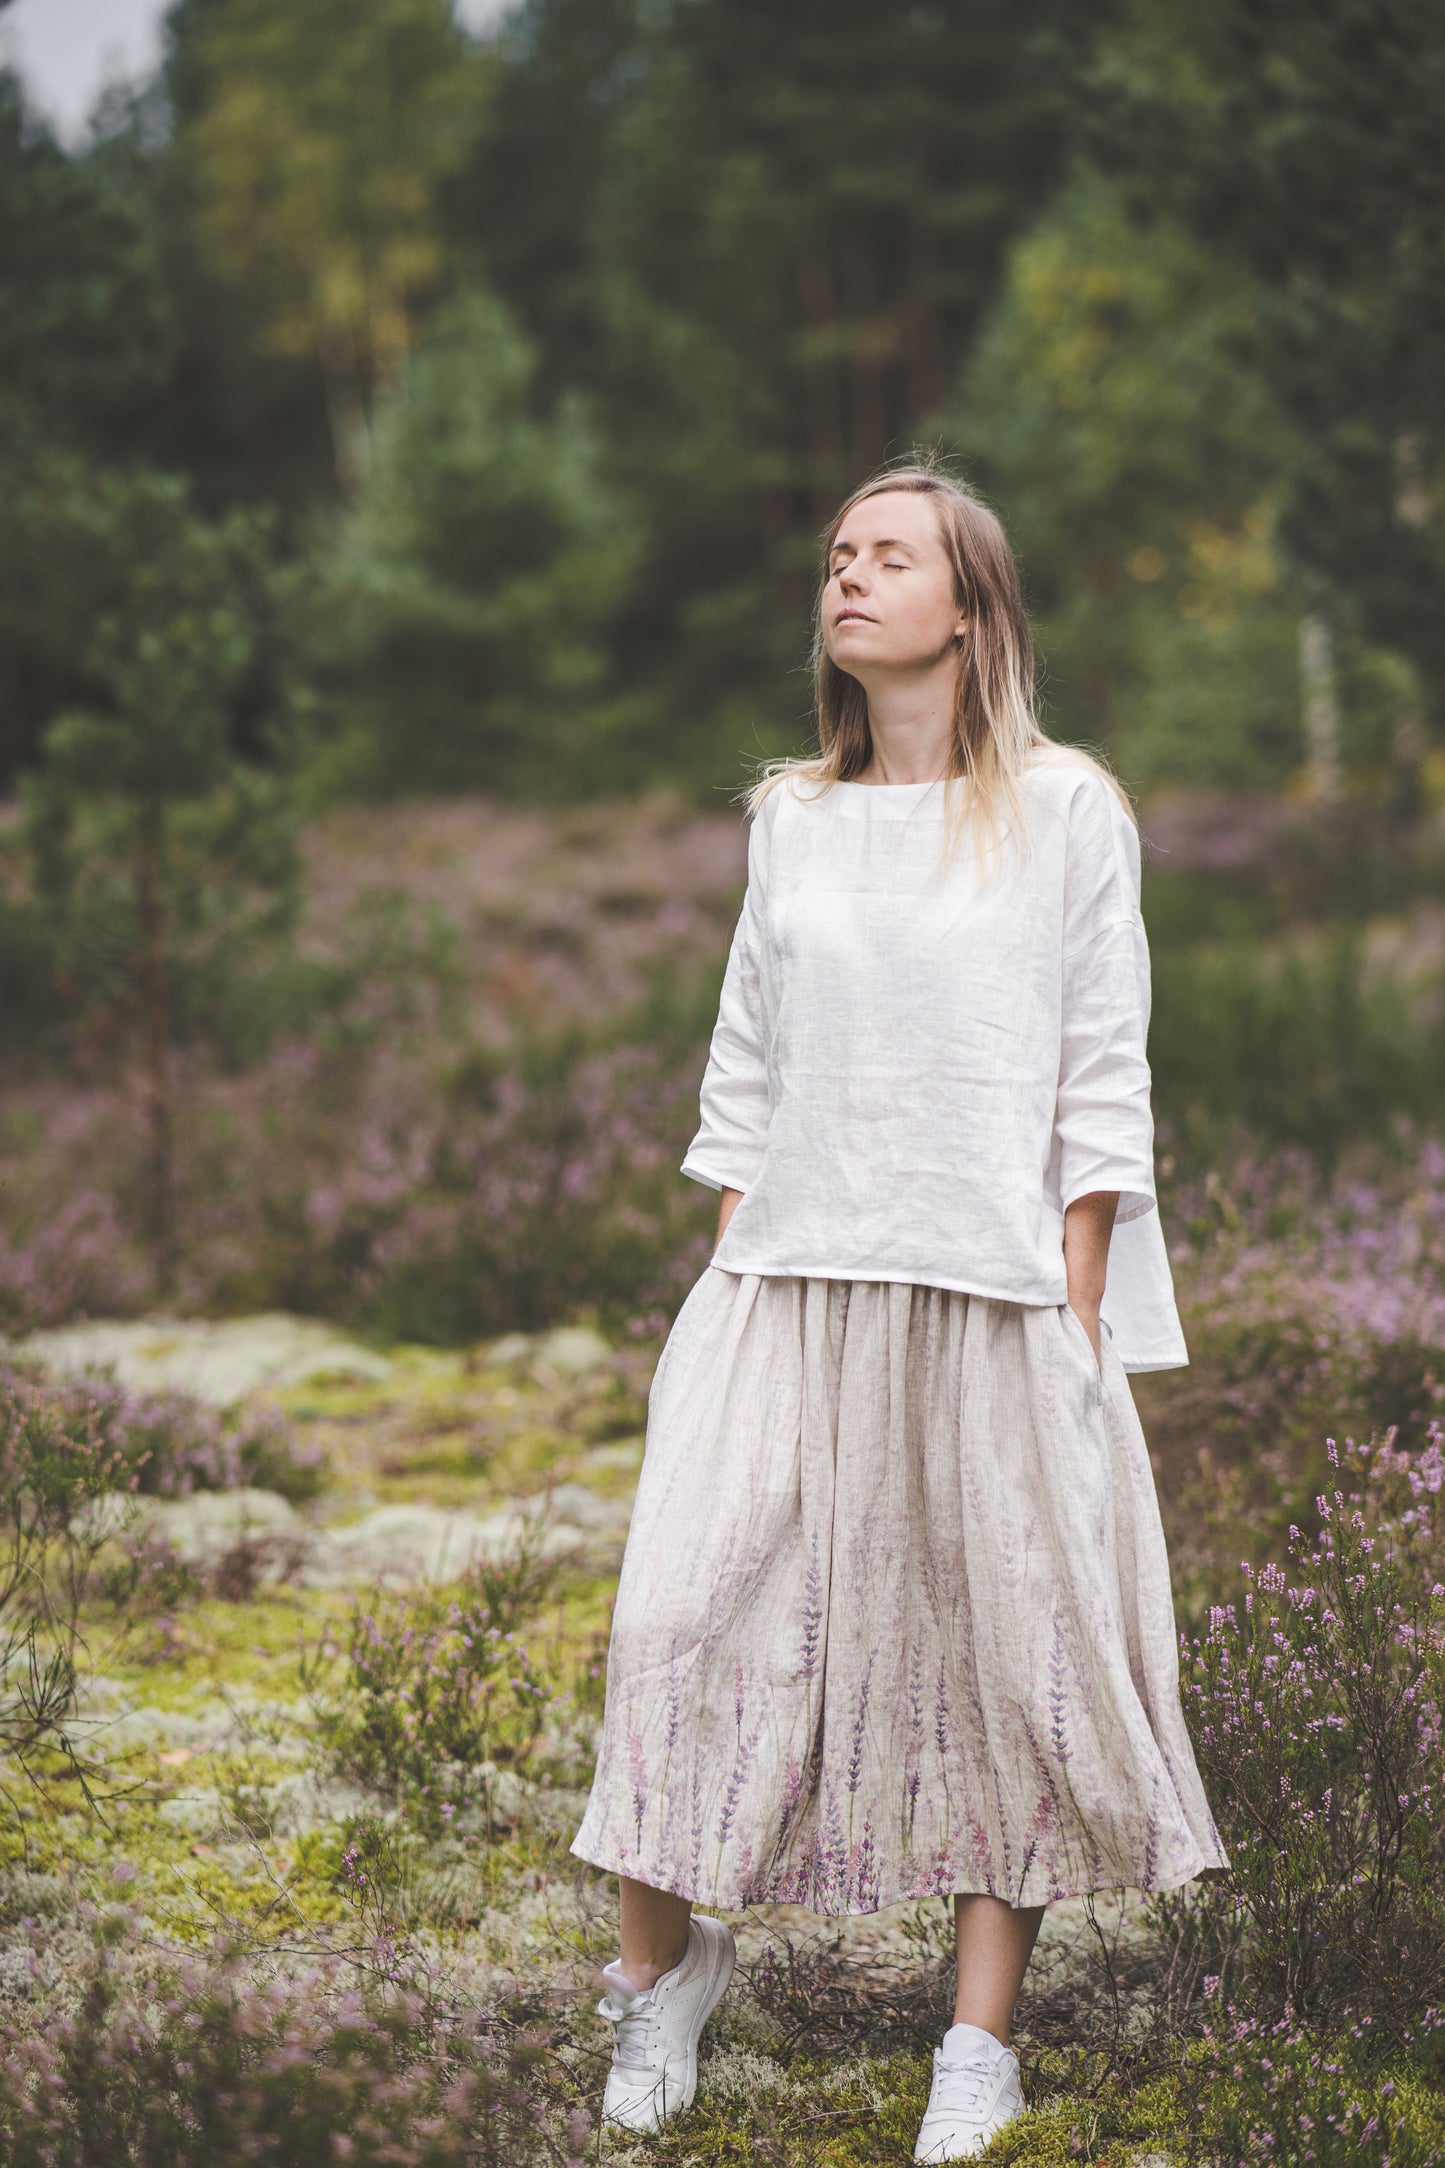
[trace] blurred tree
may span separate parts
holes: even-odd
[[[22,786],[23,832],[31,860],[33,889],[70,1011],[95,1019],[97,1009],[116,1009],[136,1026],[143,1053],[150,1138],[150,1230],[160,1291],[171,1292],[175,1260],[173,1044],[214,1024],[216,1005],[241,996],[250,948],[286,930],[297,908],[296,803],[281,771],[264,772],[235,758],[229,733],[233,698],[256,650],[256,621],[265,607],[263,551],[256,521],[243,513],[210,525],[193,514],[182,482],[142,473],[93,486],[74,508],[71,543],[89,557],[88,585],[104,601],[77,637],[94,701],[58,717],[46,731],[39,762]]]
[[[1282,587],[1273,529],[1294,449],[1292,432],[1255,360],[1256,294],[1250,274],[1167,219],[1140,228],[1117,189],[1085,171],[1012,256],[1006,289],[958,386],[945,429],[973,479],[1005,512],[1037,618],[1053,727],[1063,735],[1108,747],[1131,782],[1276,787],[1297,767],[1294,610]]]
[[[437,213],[440,186],[465,155],[484,112],[490,73],[484,49],[464,37],[446,0],[231,0],[194,10],[190,38],[174,73],[187,104],[179,147],[194,183],[196,233],[216,264],[261,315],[264,345],[277,354],[314,356],[325,389],[337,481],[344,494],[354,492],[368,473],[371,400],[392,382],[413,337],[418,306],[440,286],[447,262],[446,237]]]
[[[90,605],[77,562],[64,546],[62,507],[79,464],[136,428],[165,378],[173,336],[152,211],[126,162],[102,147],[83,161],[67,158],[45,130],[28,117],[14,76],[0,72],[0,496],[7,510],[0,524],[0,775],[33,752],[47,714],[78,689],[74,626]]]
[[[72,160],[28,114],[15,76],[0,70],[0,400],[13,421],[16,411],[99,444],[125,429],[165,375],[173,331],[151,208],[126,161],[104,144],[90,157]]]
[[[1260,297],[1261,365],[1293,427],[1295,456],[1281,525],[1303,605],[1357,623],[1371,641],[1410,658],[1435,725],[1445,723],[1445,369],[1445,16],[1433,0],[1215,0],[1184,15],[1156,0],[1137,0],[1105,39],[1093,77],[1093,138],[1100,156],[1134,182],[1141,209],[1166,208],[1250,269]]]
[[[619,673],[648,696],[634,723],[639,757],[716,769],[715,732],[790,741],[805,692],[788,680],[806,645],[813,531],[846,486],[936,424],[947,386],[996,286],[1008,244],[1055,186],[1067,131],[1068,10],[1054,0],[1024,0],[1005,21],[957,0],[883,11],[869,0],[694,0],[689,6],[624,11],[615,0],[532,0],[505,41],[497,107],[469,190],[458,190],[505,295],[543,343],[543,381],[580,381],[598,395],[610,469],[639,508],[648,539],[619,629]],[[528,185],[502,191],[517,156]]]
[[[637,93],[645,56],[637,0],[528,0],[502,20],[495,46],[496,88],[486,122],[468,159],[443,192],[450,223],[536,342],[539,392],[549,400],[575,385],[599,383],[605,325],[594,260],[597,200],[603,174],[611,166],[613,133]],[[188,5],[214,4],[214,0],[185,0]]]
[[[475,287],[457,297],[422,339],[377,422],[375,470],[353,511],[344,518],[315,592],[311,648],[326,710],[340,719],[322,764],[331,777],[370,788],[526,789],[541,796],[569,796],[616,779],[606,729],[607,627],[631,571],[635,544],[624,506],[599,480],[596,440],[578,397],[566,397],[549,417],[536,409],[532,349],[496,298]]]

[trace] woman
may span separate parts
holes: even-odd
[[[1010,2020],[1046,1904],[1072,1894],[1122,1886],[1163,1891],[1225,1862],[1181,1718],[1167,1561],[1147,1452],[1125,1373],[1187,1362],[1156,1208],[1145,1039],[1150,995],[1136,832],[1126,801],[1096,763],[1051,744],[1035,722],[1030,638],[1010,549],[994,515],[944,473],[915,466],[886,472],[850,497],[828,534],[816,653],[820,755],[772,765],[752,791],[748,878],[684,1173],[722,1191],[717,1247],[673,1325],[651,1386],[646,1455],[615,1609],[601,1756],[575,1853],[621,1877],[620,1957],[604,1973],[615,2047],[603,2115],[630,2129],[654,2128],[692,2101],[698,2036],[733,1969],[729,1929],[690,1910],[783,1899],[833,1914],[952,1894],[957,1918],[957,1997],[914,2158],[969,2158],[1022,2107]]]

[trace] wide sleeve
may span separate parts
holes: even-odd
[[[746,895],[732,940],[700,1095],[701,1124],[680,1167],[684,1174],[709,1187],[748,1190],[761,1167],[770,1122],[770,1104],[762,1028],[760,985],[761,935],[765,902],[770,808],[766,799],[750,825]]]
[[[1151,1001],[1148,945],[1140,908],[1140,863],[1137,831],[1109,784],[1093,775],[1077,790],[1070,811],[1064,890],[1060,1073],[1056,1101],[1055,1140],[1062,1206],[1093,1192],[1119,1192],[1116,1225],[1145,1215],[1156,1203],[1149,1065],[1145,1054]]]

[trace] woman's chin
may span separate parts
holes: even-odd
[[[852,674],[863,667],[886,668],[892,659],[879,649],[876,639],[870,640],[871,627],[844,627],[836,630],[828,643],[829,656],[839,668]]]

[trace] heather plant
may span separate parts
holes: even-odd
[[[81,1405],[12,1370],[0,1369],[0,1753],[35,1782],[41,1782],[57,1753],[68,1770],[84,1779],[84,1765],[70,1730],[84,1650],[82,1614],[92,1572],[105,1540],[104,1520],[87,1511],[115,1489],[130,1486],[120,1455],[91,1405]]]
[[[1147,1417],[1152,1446],[1166,1469],[1176,1581],[1187,1612],[1215,1591],[1244,1549],[1282,1540],[1290,1521],[1305,1521],[1329,1475],[1322,1442],[1329,1431],[1363,1436],[1393,1425],[1399,1446],[1419,1450],[1445,1409],[1445,1153],[1438,1142],[1402,1139],[1391,1153],[1349,1160],[1327,1181],[1302,1152],[1262,1156],[1247,1149],[1200,1181],[1182,1183],[1167,1205],[1191,1367],[1148,1398]]]
[[[1188,2063],[1188,2090],[1207,2136],[1210,2158],[1238,2168],[1404,2168],[1434,2168],[1445,2155],[1445,2100],[1407,2060],[1379,2058],[1370,2028],[1361,2022],[1342,2034],[1321,2035],[1284,2016],[1269,2025],[1246,2019],[1221,2020],[1210,2030],[1204,2054]]]
[[[522,1637],[523,1622],[542,1600],[556,1570],[533,1545],[522,1545],[511,1560],[475,1566],[451,1594],[429,1589],[355,1604],[350,1618],[339,1678],[311,1674],[323,1737],[337,1772],[410,1810],[426,1827],[443,1831],[479,1807],[486,1827],[506,1816],[507,1780],[525,1771],[560,1689]]]
[[[325,1487],[328,1468],[319,1446],[301,1440],[276,1412],[263,1409],[219,1410],[182,1391],[132,1392],[108,1379],[89,1378],[54,1388],[71,1404],[87,1398],[94,1404],[100,1426],[142,1494],[170,1497],[249,1487],[275,1490],[296,1503],[316,1495]]]
[[[32,1107],[10,1121],[11,1135],[18,1129],[24,1151],[11,1153],[5,1185],[7,1203],[13,1211],[17,1203],[16,1165],[23,1168],[34,1191],[29,1209],[21,1202],[20,1222],[0,1229],[0,1328],[21,1334],[89,1314],[131,1315],[142,1307],[151,1287],[149,1266],[109,1183],[98,1170],[104,1164],[113,1172],[117,1162],[105,1149],[115,1138],[110,1108],[97,1105],[94,1094],[74,1094],[64,1103],[63,1112],[79,1116],[80,1139],[69,1122],[54,1119],[56,1093],[45,1094],[50,1121],[43,1121]],[[76,1166],[77,1145],[97,1163],[80,1173]],[[119,1163],[123,1164],[129,1143],[118,1143]]]
[[[1214,1802],[1232,1867],[1227,1880],[1157,1902],[1158,1917],[1194,1954],[1218,2008],[1255,2027],[1287,2023],[1344,2035],[1359,2027],[1380,2052],[1432,2049],[1445,2007],[1445,1823],[1441,1814],[1441,1723],[1445,1700],[1445,1540],[1436,1509],[1445,1467],[1439,1428],[1420,1453],[1403,1452],[1390,1436],[1371,1446],[1328,1447],[1339,1480],[1317,1500],[1317,1528],[1289,1531],[1288,1566],[1247,1567],[1243,1603],[1217,1605],[1185,1671],[1185,1701],[1207,1791]]]
[[[90,1371],[51,1382],[38,1365],[22,1362],[0,1365],[0,1411],[13,1402],[46,1406],[63,1430],[80,1435],[92,1426],[122,1486],[144,1496],[185,1497],[197,1491],[218,1491],[250,1486],[276,1490],[296,1503],[315,1495],[326,1485],[327,1467],[321,1448],[300,1439],[275,1411],[250,1408],[219,1410],[191,1394],[176,1390],[137,1392],[123,1387],[108,1371]]]
[[[596,1043],[583,1033],[516,1043],[503,1057],[477,1046],[452,1064],[439,1092],[405,1128],[372,1120],[348,1163],[305,1200],[307,1273],[323,1284],[335,1280],[343,1309],[375,1332],[431,1340],[463,1339],[494,1330],[542,1328],[589,1306],[609,1313],[674,1300],[705,1259],[705,1240],[676,1171],[696,1116],[696,1065],[662,1044]]]
[[[475,2010],[455,2010],[405,1990],[340,1992],[328,1969],[314,1965],[289,1978],[258,1983],[236,1965],[140,1964],[134,1920],[114,1912],[97,1923],[97,1947],[72,2002],[39,2025],[0,2021],[0,2152],[11,2168],[243,2168],[334,2168],[339,2161],[370,2168],[580,2168],[586,2122],[542,2105],[536,2080],[540,2065],[555,2064],[551,2037]]]

